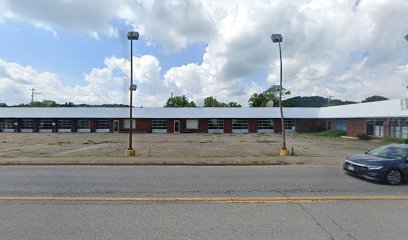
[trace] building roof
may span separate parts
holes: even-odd
[[[375,102],[363,103],[344,105],[320,108],[319,114],[319,118],[379,118],[402,117],[408,117],[408,110],[403,108],[406,104],[406,100],[396,99],[391,100],[379,101]]]
[[[155,108],[157,107],[149,108],[144,107],[142,108],[133,108],[133,117],[138,118],[167,118],[171,119],[182,118],[189,118],[193,119],[200,118],[280,118],[280,113],[279,108]],[[0,108],[0,118],[129,118],[129,108],[98,108],[76,107],[42,108],[19,108],[10,107],[6,108]],[[285,110],[284,116],[288,118],[317,118],[319,110],[318,108],[289,108]]]
[[[376,102],[364,103],[318,108],[284,108],[284,114],[285,118],[315,119],[320,118],[324,119],[335,118],[357,118],[408,117],[408,110],[403,110],[400,99]],[[197,119],[200,118],[280,118],[280,113],[279,108],[275,107],[271,108],[184,108],[151,108],[146,107],[142,108],[133,108],[133,118],[166,118],[170,119],[183,118]],[[48,108],[26,108],[4,107],[0,109],[0,118],[129,118],[129,108],[104,108],[70,107]]]

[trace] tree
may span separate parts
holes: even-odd
[[[165,106],[163,107],[196,107],[196,104],[192,101],[190,102],[185,95],[181,95],[183,96],[178,96],[172,97],[168,99]]]
[[[334,106],[338,105],[353,104],[357,102],[348,101],[344,101],[337,99],[332,99],[326,98],[319,96],[306,96],[308,97],[295,96],[297,97],[289,98],[283,101],[283,106],[288,107],[321,107]]]
[[[389,100],[388,98],[381,96],[377,95],[373,95],[375,96],[368,97],[364,100],[362,101],[363,103],[367,102],[371,102],[380,101]]]
[[[7,104],[5,103],[0,103],[0,107],[7,107]]]
[[[243,107],[241,105],[235,102],[229,102],[227,105],[227,107]]]
[[[227,103],[219,102],[218,100],[211,96],[204,98],[204,107],[241,107],[241,105],[235,102],[231,102]]]
[[[214,97],[210,96],[208,98],[207,96],[204,100],[204,107],[221,107],[222,104],[215,99]]]
[[[275,85],[263,92],[259,94],[257,93],[252,94],[249,100],[248,101],[250,107],[266,107],[266,105],[269,101],[273,101],[274,105],[274,106],[278,106],[279,102],[279,86]],[[290,93],[290,91],[289,91],[284,88],[283,88],[282,92],[282,96],[291,94]]]

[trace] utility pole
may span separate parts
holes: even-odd
[[[331,100],[333,96],[329,96],[328,98],[328,102],[327,106],[330,106]]]
[[[34,88],[29,89],[31,90],[31,104],[32,106],[34,102],[34,98],[35,94],[42,94],[38,92],[34,92],[37,90]]]

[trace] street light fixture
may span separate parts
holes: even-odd
[[[272,34],[271,37],[272,42],[277,43],[279,44],[280,64],[280,76],[279,95],[279,104],[281,119],[281,126],[283,137],[282,147],[280,150],[280,154],[281,156],[285,156],[289,155],[289,152],[286,146],[286,138],[284,124],[284,120],[282,104],[282,89],[283,91],[282,82],[282,59],[281,46],[281,42],[283,42],[283,38],[281,34]]]
[[[133,91],[136,91],[137,87],[133,82],[133,40],[138,40],[139,38],[139,33],[135,31],[129,31],[127,35],[128,40],[130,40],[130,47],[131,45],[130,51],[130,55],[131,59],[130,64],[130,85],[129,89],[130,93],[130,101],[129,112],[130,110],[129,120],[130,124],[129,129],[129,146],[125,153],[126,156],[135,156],[135,151],[132,146],[133,123],[132,111],[133,105]]]

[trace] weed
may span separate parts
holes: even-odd
[[[263,152],[261,153],[265,156],[273,157],[271,156],[275,156],[277,155],[271,152]]]
[[[372,139],[372,137],[367,135],[368,134],[357,134],[357,138],[361,140],[367,140],[367,141]]]
[[[275,143],[278,141],[268,140],[257,140],[258,143]]]
[[[267,136],[269,134],[263,133],[257,133],[256,136],[257,137]]]
[[[148,151],[148,157],[151,157],[152,156],[151,149],[149,146]]]
[[[323,132],[317,133],[315,133],[314,136],[318,136],[335,137],[339,137],[344,136],[346,135],[346,131],[342,130],[328,130]]]
[[[51,142],[47,144],[52,146],[55,145],[62,146],[60,145],[72,144],[72,142],[70,141],[60,141],[56,142]]]

